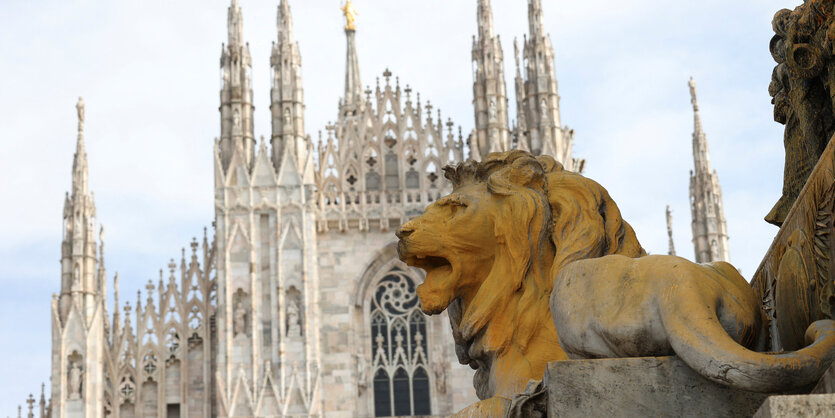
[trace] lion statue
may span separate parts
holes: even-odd
[[[445,169],[445,175],[453,184],[453,192],[430,205],[422,215],[401,226],[397,232],[399,256],[406,264],[426,270],[426,280],[416,289],[425,314],[437,314],[447,309],[459,361],[476,369],[474,386],[481,401],[461,412],[462,416],[500,416],[508,407],[513,396],[523,390],[530,379],[541,379],[548,362],[575,358],[678,355],[694,370],[717,382],[748,390],[767,391],[807,385],[822,375],[835,353],[835,321],[818,321],[808,328],[807,337],[813,345],[791,354],[770,355],[753,352],[766,338],[764,315],[752,289],[732,266],[726,263],[699,265],[674,256],[646,256],[630,225],[622,219],[616,204],[601,185],[576,173],[566,171],[549,156],[535,157],[523,150],[489,154],[483,162],[468,161]]]
[[[576,260],[614,254],[637,257],[645,254],[629,224],[622,220],[616,204],[599,184],[576,173],[566,171],[550,156],[535,157],[524,151],[491,154],[481,163],[470,161],[445,169],[445,176],[453,182],[453,193],[431,204],[423,215],[401,226],[398,231],[400,256],[407,264],[427,270],[426,281],[416,289],[425,313],[436,314],[448,309],[459,361],[476,369],[474,384],[480,400],[494,397],[509,398],[523,390],[529,379],[541,379],[548,362],[569,358],[561,347],[550,315],[549,300],[555,275],[567,264]]]

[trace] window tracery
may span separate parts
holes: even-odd
[[[427,353],[427,325],[426,318],[420,310],[415,289],[415,281],[401,269],[394,267],[378,282],[372,294],[369,309],[371,333],[374,410],[376,416],[431,415],[429,396],[429,381]]]

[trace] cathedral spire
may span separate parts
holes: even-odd
[[[346,19],[346,24],[345,29],[347,45],[346,56],[346,65],[345,90],[343,100],[343,116],[345,116],[345,112],[354,112],[363,99],[362,86],[355,38],[356,32],[356,17],[358,14],[351,1],[347,0],[341,9]]]
[[[64,239],[62,251],[62,260],[63,267],[61,313],[66,316],[70,308],[70,294],[75,294],[80,292],[99,293],[99,288],[97,266],[97,245],[93,231],[96,213],[93,195],[89,190],[88,177],[88,165],[84,139],[85,105],[83,98],[79,98],[76,107],[78,122],[76,149],[73,160],[72,175],[72,190],[65,199],[64,217]],[[87,303],[82,303],[81,299],[72,300],[79,308],[83,308]]]
[[[288,0],[282,0],[278,6],[277,21],[278,34],[277,43],[274,43],[270,62],[273,72],[271,94],[272,134],[270,140],[272,147],[272,159],[277,172],[282,163],[285,153],[290,153],[296,160],[296,168],[301,171],[307,157],[306,146],[307,139],[304,130],[304,101],[301,70],[302,63],[298,43],[294,42],[291,10]]]
[[[278,32],[278,44],[288,43],[293,44],[293,29],[292,16],[289,4],[289,0],[281,0],[278,7],[278,16],[277,20]]]
[[[86,195],[88,190],[88,167],[84,139],[85,105],[83,98],[79,97],[76,107],[78,118],[78,125],[76,149],[73,162],[72,187],[73,196],[80,195]]]
[[[694,114],[694,129],[692,137],[694,168],[691,172],[690,185],[690,191],[694,252],[696,262],[701,263],[716,261],[730,261],[729,256],[728,235],[722,200],[722,194],[717,173],[711,170],[706,136],[703,130],[699,112],[699,107],[696,95],[696,84],[692,77],[688,82]]]
[[[490,0],[479,0],[477,13],[478,23],[478,34],[479,40],[486,39],[492,39],[494,36],[494,30],[492,9]]]
[[[668,244],[668,255],[676,255],[673,238],[672,220],[672,216],[670,207],[668,204],[666,207],[666,220],[667,224]]]
[[[545,37],[546,35],[544,28],[543,10],[541,0],[529,0],[528,3],[529,29],[529,33],[532,39],[536,37]]]
[[[478,36],[473,38],[472,55],[474,79],[473,85],[475,121],[475,130],[470,141],[471,155],[476,159],[482,158],[491,152],[510,150],[510,136],[508,120],[508,103],[503,68],[503,54],[499,36],[494,35],[493,16],[489,0],[478,0],[477,20],[478,26]]]
[[[84,137],[85,107],[83,99],[79,98],[76,107],[78,119],[77,141],[72,170],[72,191],[66,195],[63,216],[63,239],[61,245],[61,269],[60,292],[53,300],[52,393],[56,416],[67,416],[68,408],[87,416],[103,409],[100,397],[95,399],[94,394],[101,390],[102,374],[100,367],[102,351],[105,341],[106,326],[102,319],[106,314],[104,305],[106,289],[101,283],[104,267],[102,260],[103,251],[97,255],[97,242],[94,232],[96,213],[93,195],[88,186],[88,169]],[[80,404],[70,407],[70,403],[83,399]]]
[[[517,111],[517,124],[514,132],[516,149],[530,151],[530,142],[528,136],[528,132],[526,112],[524,111],[526,95],[525,88],[525,83],[520,64],[520,52],[518,39],[514,38],[514,53],[515,69],[516,69],[514,82]]]
[[[241,9],[238,0],[232,0],[229,8],[228,9],[228,45],[231,47],[238,47],[242,45],[243,41],[243,26]]]
[[[554,49],[549,36],[545,31],[542,0],[528,0],[529,32],[524,38],[522,74],[525,80],[521,87],[517,87],[517,119],[525,119],[526,126],[520,125],[516,133],[517,141],[526,141],[531,151],[535,154],[551,155],[568,170],[582,170],[583,160],[574,160],[572,155],[573,141],[573,131],[561,125],[558,86],[554,62],[555,58]],[[518,96],[523,97],[519,101]]]
[[[690,91],[691,101],[694,117],[694,129],[692,141],[695,169],[697,173],[710,173],[710,166],[708,146],[705,134],[703,130],[699,111],[699,107],[697,99],[696,85],[694,79],[691,77],[688,83]]]
[[[223,81],[223,85],[220,93],[221,99],[220,109],[221,117],[221,126],[220,149],[223,170],[227,169],[234,153],[239,147],[243,162],[249,168],[254,163],[255,140],[253,130],[253,111],[251,81],[251,58],[248,44],[243,42],[243,21],[241,8],[237,0],[232,0],[228,10],[227,22],[228,36],[228,44],[223,45],[220,63]]]

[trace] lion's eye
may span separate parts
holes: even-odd
[[[467,208],[467,204],[463,202],[455,200],[456,201],[450,201],[448,205],[453,214],[454,215],[461,211],[465,210]]]

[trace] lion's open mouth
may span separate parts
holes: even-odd
[[[417,287],[417,292],[421,302],[421,306],[423,311],[428,314],[437,314],[443,311],[451,302],[454,296],[454,290],[456,286],[455,280],[456,280],[452,263],[446,258],[439,255],[417,254],[413,253],[404,258],[405,264],[425,270],[427,274],[424,283]]]
[[[438,256],[418,255],[413,255],[404,260],[407,264],[424,270],[430,272],[439,268],[448,267],[451,269],[451,264],[446,258]]]

